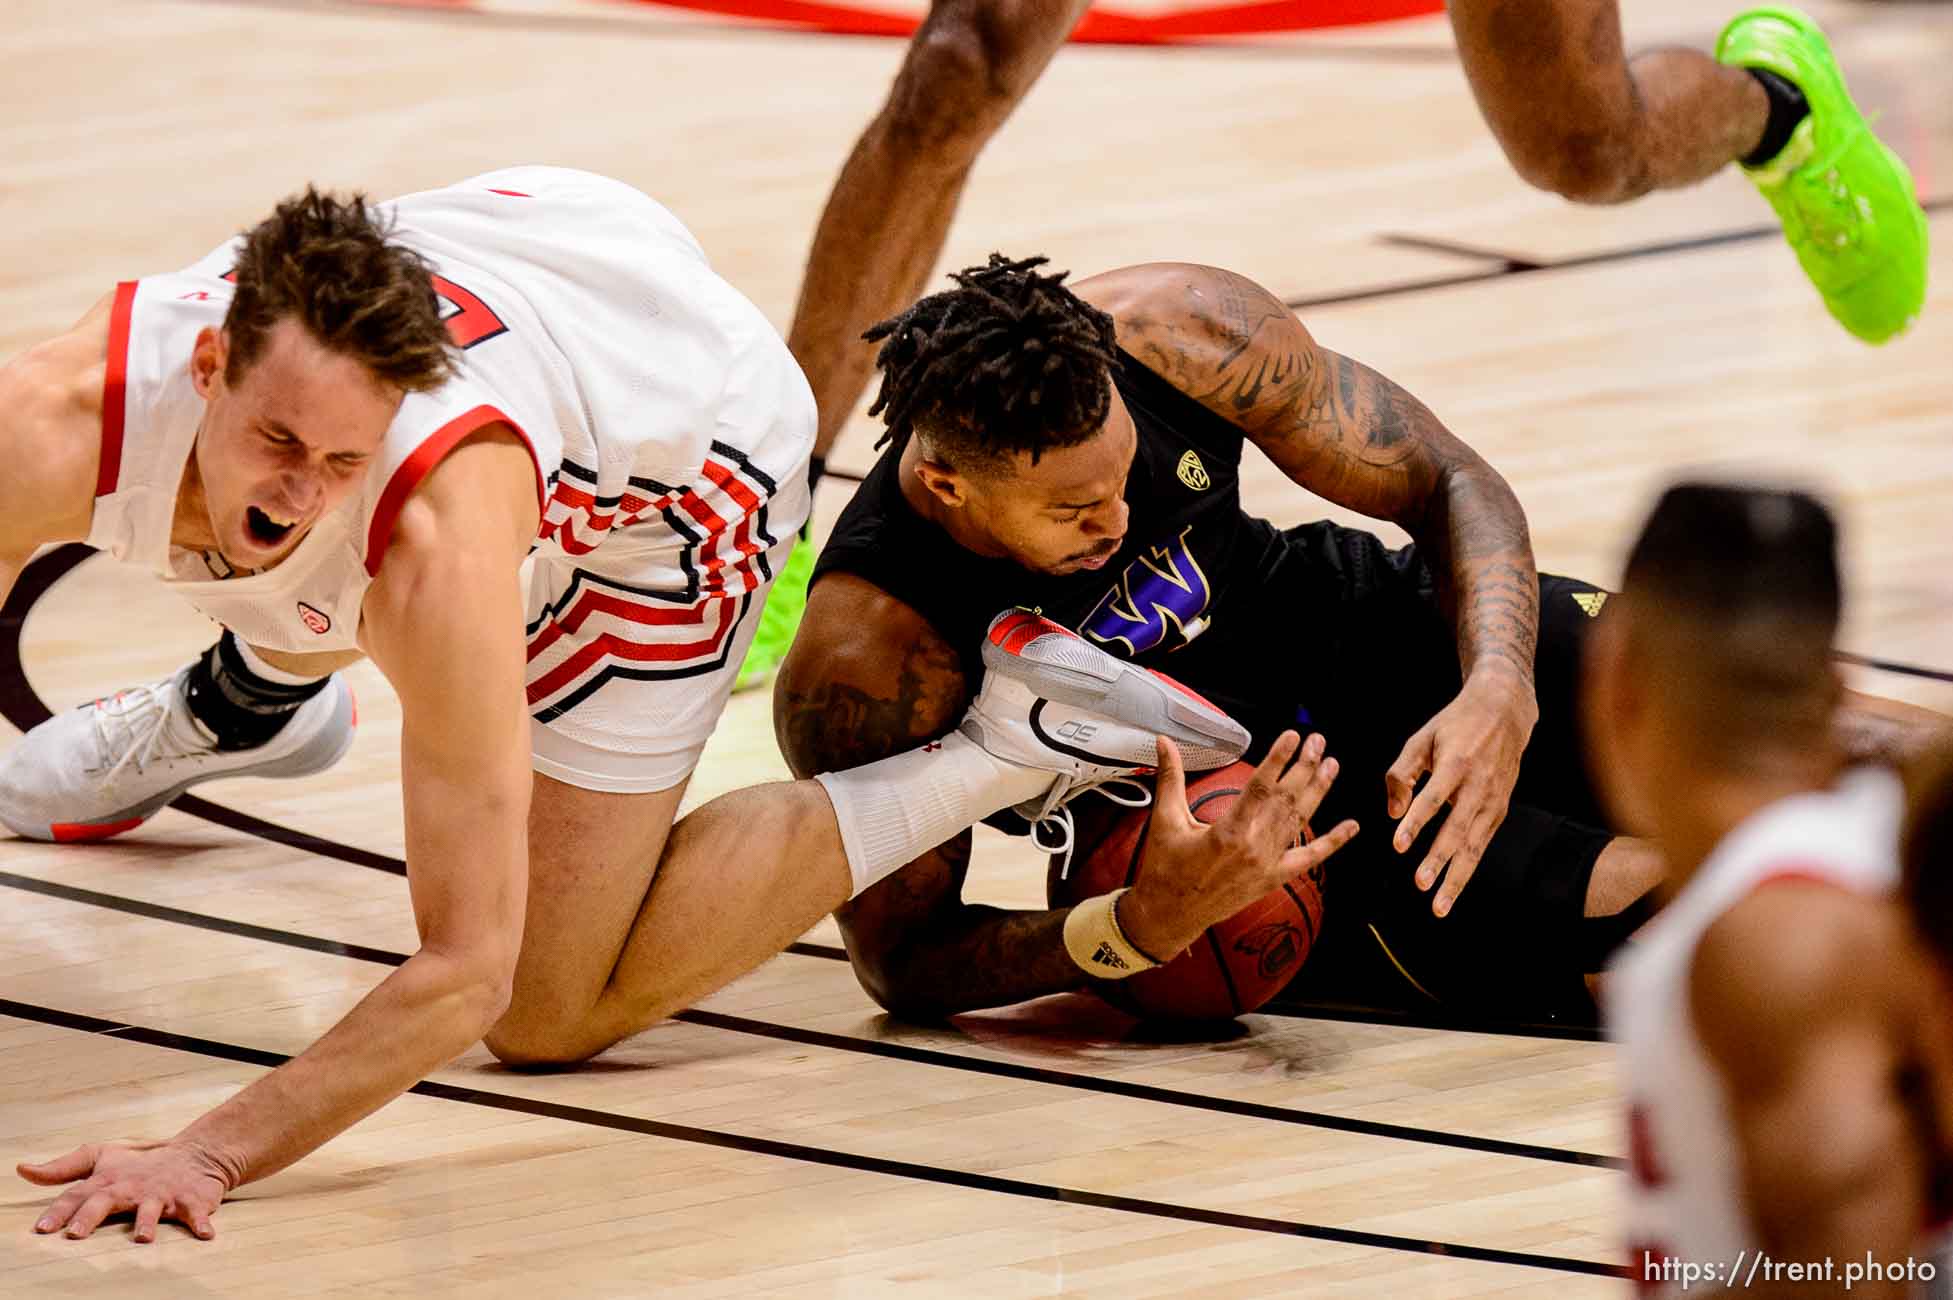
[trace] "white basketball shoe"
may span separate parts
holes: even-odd
[[[1064,806],[1081,794],[1153,772],[1157,761],[1156,736],[1166,736],[1175,742],[1190,773],[1221,767],[1238,760],[1250,743],[1250,733],[1219,708],[1163,674],[1121,660],[1044,617],[1016,609],[994,618],[980,651],[987,677],[958,730],[992,755],[1018,765],[1052,772],[1058,777],[1043,796],[1014,807],[1037,830],[1054,823],[1064,838],[1057,844],[1038,843],[1050,853],[1070,848],[1070,817]],[[1151,793],[1138,787],[1144,796],[1130,805],[1145,806]]]
[[[249,750],[219,750],[213,737],[189,711],[186,684],[192,665],[159,682],[125,690],[55,716],[35,727],[0,758],[0,821],[20,836],[43,841],[66,842],[105,839],[135,828],[196,783],[227,777],[296,777],[324,770],[338,761],[351,745],[357,720],[353,696],[342,675],[334,674],[325,688],[301,705],[272,740]]]

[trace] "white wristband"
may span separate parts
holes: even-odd
[[[1090,976],[1107,979],[1124,979],[1161,965],[1145,954],[1129,941],[1119,926],[1116,914],[1117,900],[1128,891],[1124,888],[1077,903],[1067,916],[1063,929],[1065,945],[1074,962]]]

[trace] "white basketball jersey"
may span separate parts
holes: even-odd
[[[259,574],[224,577],[221,557],[173,551],[168,538],[175,500],[204,408],[188,374],[194,341],[201,328],[221,326],[230,298],[235,241],[183,271],[119,285],[111,322],[102,458],[89,544],[154,571],[209,615],[257,646],[299,652],[354,648],[363,594],[380,567],[400,508],[429,471],[460,439],[494,421],[517,429],[533,455],[543,518],[538,547],[583,556],[626,523],[661,528],[660,513],[692,541],[772,489],[741,455],[735,431],[778,424],[780,411],[812,411],[806,384],[766,318],[711,270],[696,240],[665,208],[622,182],[561,168],[509,169],[379,206],[394,224],[393,238],[428,260],[458,353],[457,374],[437,391],[406,396],[361,489],[312,529],[282,562]],[[728,529],[724,556],[675,547],[670,575],[645,575],[646,587],[738,596],[761,585],[749,556],[761,547]]]
[[[1896,887],[1903,790],[1895,775],[1879,768],[1848,772],[1831,790],[1784,799],[1756,814],[1728,835],[1679,894],[1616,959],[1610,971],[1605,998],[1611,1037],[1620,1044],[1629,1116],[1631,1170],[1627,1215],[1632,1267],[1646,1294],[1681,1295],[1680,1280],[1643,1277],[1643,1254],[1655,1261],[1727,1262],[1760,1246],[1742,1199],[1739,1151],[1721,1078],[1704,1052],[1692,1022],[1689,986],[1694,953],[1704,932],[1746,894],[1773,878],[1809,878],[1861,892],[1884,893]],[[1697,1290],[1715,1290],[1696,1279]]]

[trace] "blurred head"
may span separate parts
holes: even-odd
[[[1843,688],[1832,655],[1841,602],[1835,524],[1823,504],[1801,492],[1683,483],[1663,494],[1630,553],[1621,594],[1609,602],[1590,642],[1584,713],[1591,763],[1611,815],[1630,832],[1709,845],[1765,801],[1828,784],[1840,764],[1833,717]]]
[[[245,568],[267,568],[295,547],[310,527],[357,489],[406,392],[437,388],[452,372],[452,354],[427,269],[415,253],[388,242],[387,229],[361,195],[342,201],[309,188],[247,234],[235,270],[235,292],[222,328],[200,332],[191,359],[192,380],[207,405],[196,443],[193,466],[219,549],[232,563]]]
[[[1953,736],[1947,736],[1936,749],[1908,772],[1909,812],[1903,847],[1904,884],[1902,894],[1914,927],[1936,959],[1945,978],[1953,982]]]
[[[1123,491],[1137,446],[1136,428],[1110,382],[1117,353],[1112,319],[1063,287],[1064,274],[1038,275],[1043,257],[1014,262],[993,253],[987,265],[952,274],[956,288],[924,298],[902,315],[876,325],[865,337],[880,344],[881,388],[870,414],[881,414],[888,429],[882,440],[902,449],[913,436],[918,448],[917,478],[944,510],[954,511],[959,534],[1034,571],[1058,574],[1102,566],[1118,548],[1128,526]]]

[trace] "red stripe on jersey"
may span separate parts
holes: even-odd
[[[127,358],[133,303],[137,286],[134,281],[117,284],[110,320],[102,401],[102,438],[95,496],[112,494],[118,483],[125,431],[126,409]]]
[[[586,589],[566,616],[560,620],[568,632],[579,631],[592,613],[604,613],[623,620],[649,626],[694,626],[703,624],[706,606],[702,604],[681,608],[651,607],[635,603],[627,598],[602,590]]]
[[[715,535],[728,527],[727,522],[711,509],[695,491],[687,489],[680,498],[679,505],[696,520],[707,529],[709,535]]]
[[[526,658],[531,663],[565,634],[562,625],[552,617],[548,622],[534,637],[528,644]]]
[[[572,510],[582,510],[586,515],[585,527],[597,531],[605,531],[615,527],[624,527],[636,522],[643,512],[649,509],[662,509],[669,501],[669,497],[652,500],[630,493],[621,494],[611,513],[600,515],[597,497],[583,490],[559,481],[552,498],[552,503],[558,503]],[[567,527],[570,521],[564,519],[555,525],[559,528]],[[621,520],[616,517],[620,510],[628,516]]]
[[[529,194],[518,191],[490,187],[488,192],[500,195],[528,198],[533,197]]]
[[[691,659],[708,659],[719,653],[737,619],[727,616],[706,639],[679,643],[644,645],[630,642],[610,633],[602,634],[527,688],[527,700],[533,705],[564,689],[608,657],[633,662],[678,662]],[[730,608],[732,602],[717,602]]]
[[[655,626],[681,626],[703,624],[705,605],[697,605],[681,609],[647,607],[630,602],[627,597],[598,590],[585,589],[566,613],[550,616],[547,626],[537,633],[529,644],[527,658],[531,663],[565,634],[579,630],[592,612],[604,612],[631,622]]]
[[[744,511],[750,513],[757,510],[761,504],[761,497],[737,476],[737,472],[708,458],[704,465],[704,472],[707,478],[722,489],[738,503]]]
[[[575,535],[568,522],[546,526],[539,535],[544,540],[554,539],[566,554],[577,556],[585,555],[595,550],[600,542],[582,542]]]
[[[727,573],[740,574],[744,582],[734,594],[742,594],[756,589],[760,584],[752,565],[752,557],[762,553],[764,549],[750,540],[751,517],[742,517],[734,531],[733,547],[743,557],[728,568],[725,561],[716,554],[717,537],[713,539],[714,555],[703,565],[707,578],[700,589],[707,595],[725,594],[728,590],[726,579]]]
[[[377,577],[401,509],[425,477],[444,456],[466,437],[491,424],[503,423],[520,438],[537,472],[540,499],[541,473],[531,441],[506,414],[493,406],[479,405],[450,420],[417,446],[394,472],[383,491],[369,526],[365,563],[369,577]]]

